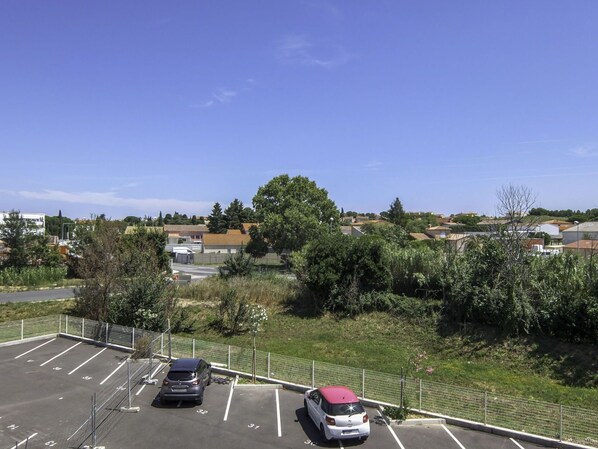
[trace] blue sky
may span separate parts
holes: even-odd
[[[408,211],[495,213],[497,189],[508,184],[525,185],[537,195],[537,207],[585,209],[598,207],[598,0],[407,1],[307,0],[218,1],[2,0],[0,8],[0,209],[83,217],[103,213],[110,217],[157,215],[159,211],[207,215],[216,200],[226,206],[235,197],[249,205],[259,186],[282,173],[307,176],[326,190],[340,209],[380,212],[397,196]]]

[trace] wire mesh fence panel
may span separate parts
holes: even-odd
[[[207,360],[208,362],[221,364],[225,366],[228,362],[228,345],[198,340],[195,340],[195,356]]]
[[[413,409],[420,409],[419,404],[422,384],[422,380],[418,378],[405,377],[403,385],[403,405],[408,408]]]
[[[374,371],[366,370],[364,375],[365,383],[364,388],[365,398],[372,400],[393,404],[399,404],[400,400],[401,380],[400,376],[386,373],[382,373]]]
[[[478,390],[430,381],[422,381],[422,409],[428,411],[436,413],[479,422],[483,422],[484,418],[484,393]]]
[[[32,318],[24,320],[23,330],[24,338],[40,336],[53,334],[57,334],[59,329],[59,315],[52,315],[54,316],[49,316],[37,318]]]
[[[83,324],[84,320],[81,318],[65,315],[63,324],[61,327],[63,333],[70,335],[80,337],[85,337]]]
[[[566,406],[563,406],[562,429],[562,436],[563,440],[580,444],[591,446],[598,447],[598,411],[580,409]]]
[[[559,438],[560,430],[560,407],[554,404],[495,394],[488,394],[487,399],[487,424],[545,436],[552,438]]]
[[[9,322],[0,324],[0,342],[13,341],[21,339],[21,322]]]
[[[270,376],[272,379],[276,379],[304,386],[312,386],[312,362],[304,359],[272,353],[270,356]]]
[[[361,394],[363,374],[362,370],[357,368],[347,367],[339,365],[316,361],[314,364],[314,385],[317,387],[321,387],[331,385],[343,385],[349,387],[359,395]]]
[[[230,346],[230,369],[247,373],[252,373],[252,365],[253,351],[252,349],[236,347],[237,346]]]
[[[268,377],[269,374],[268,369],[268,353],[263,351],[256,351],[256,373],[255,371],[256,376]]]
[[[189,358],[193,356],[193,340],[189,338],[176,336],[177,335],[171,335],[171,357],[176,358]]]
[[[109,324],[107,328],[107,343],[121,346],[131,348],[132,346],[132,338],[133,328],[131,327],[112,324]]]

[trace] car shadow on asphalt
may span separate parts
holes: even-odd
[[[184,408],[182,409],[193,408],[199,406],[195,401],[168,401],[164,402],[160,400],[159,394],[157,394],[152,401],[151,406],[155,408],[164,408],[169,409]]]
[[[315,445],[321,447],[331,447],[338,448],[339,446],[337,441],[325,442],[315,424],[307,414],[305,407],[300,407],[295,410],[296,420],[301,426],[306,436],[306,440],[305,444],[313,443]],[[357,439],[356,439],[354,440],[343,440],[343,447],[348,447],[359,446],[365,442]]]

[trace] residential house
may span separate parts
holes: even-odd
[[[196,244],[201,244],[203,240],[203,235],[209,232],[206,225],[164,225],[164,231],[168,237],[168,244],[179,244],[183,243]]]
[[[207,233],[203,234],[202,238],[203,240],[203,253],[223,253],[232,254],[242,250],[250,241],[250,235],[242,234],[239,230],[238,233],[217,234]]]
[[[577,253],[580,255],[587,257],[594,256],[598,255],[598,240],[582,239],[563,246],[563,251],[570,253]]]
[[[45,235],[45,214],[33,213],[20,213],[20,217],[27,223],[27,231],[29,234],[40,235]],[[8,212],[0,212],[0,224],[4,223],[5,219],[11,214]]]
[[[580,223],[562,231],[563,239],[563,245],[567,246],[571,243],[580,240],[598,240],[598,222],[583,222],[585,223]]]

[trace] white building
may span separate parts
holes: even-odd
[[[579,240],[598,240],[598,222],[583,222],[585,223],[580,223],[563,231],[562,230],[563,240],[563,244],[566,245]]]
[[[37,235],[45,235],[45,214],[31,213],[20,213],[21,218],[25,220],[28,226],[28,232]],[[0,212],[0,224],[3,224],[5,219],[9,216],[9,212]]]

